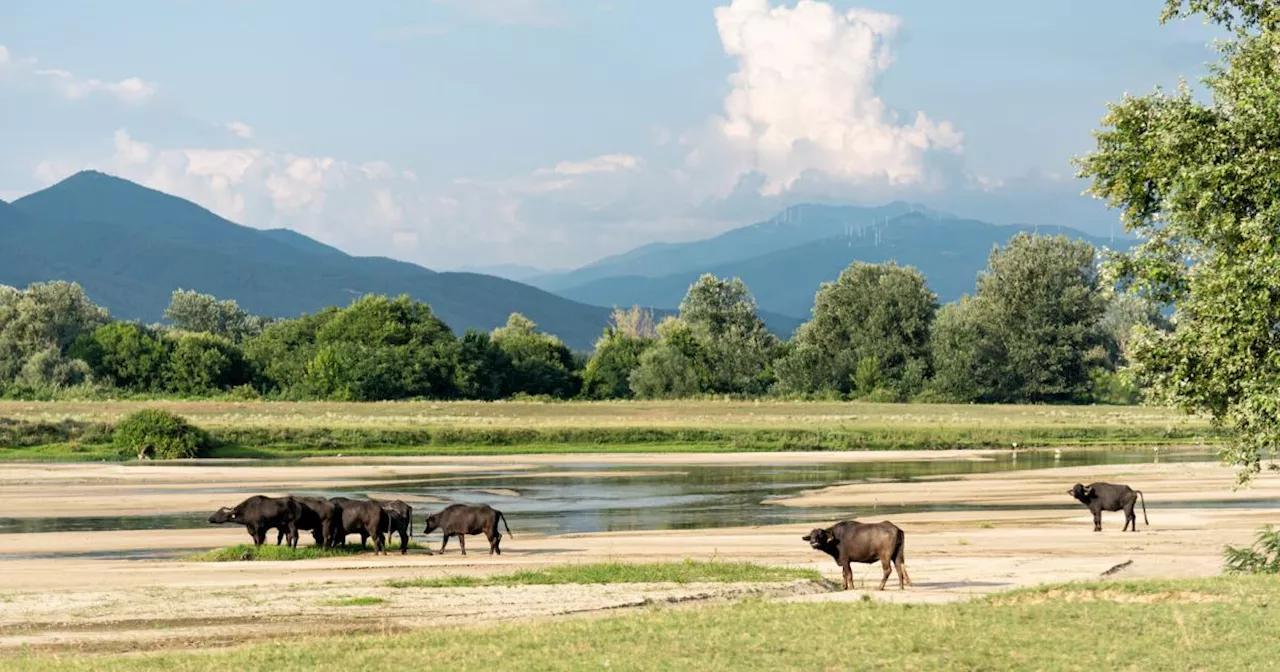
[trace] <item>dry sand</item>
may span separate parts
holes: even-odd
[[[391,589],[384,584],[391,579],[502,572],[555,564],[610,561],[730,560],[813,567],[838,581],[839,569],[800,540],[810,524],[745,528],[540,536],[520,533],[504,539],[504,555],[488,556],[480,539],[473,542],[471,555],[410,553],[289,562],[193,563],[170,559],[127,560],[79,557],[75,554],[113,552],[184,552],[242,543],[248,538],[240,528],[7,534],[0,552],[0,652],[22,646],[111,650],[165,646],[206,646],[299,632],[389,631],[447,622],[453,624],[600,611],[657,603],[735,599],[754,593],[785,600],[858,600],[862,590],[834,594],[812,584],[539,586],[456,589]],[[1276,520],[1275,509],[1174,509],[1160,501],[1275,496],[1280,477],[1265,473],[1253,492],[1231,494],[1232,471],[1210,463],[1055,469],[976,476],[927,484],[879,483],[826,489],[789,500],[786,505],[845,505],[866,521],[883,520],[868,505],[934,501],[976,504],[1061,504],[1072,482],[1108,479],[1131,483],[1147,492],[1151,525],[1123,534],[1121,513],[1104,514],[1103,533],[1094,533],[1087,509],[914,513],[889,517],[907,531],[906,558],[915,586],[873,594],[878,599],[938,602],[1047,582],[1094,579],[1115,566],[1132,561],[1111,579],[1207,577],[1220,573],[1223,544],[1247,545],[1260,525]],[[163,511],[197,510],[209,494],[184,490],[248,482],[277,484],[283,491],[329,480],[378,481],[380,467],[327,465],[267,468],[80,465],[0,469],[0,507],[21,504],[13,488],[39,488],[41,505],[62,515],[80,506],[102,506],[113,488],[121,511],[156,505]],[[395,464],[396,474],[412,466],[424,474],[461,473],[492,461],[454,458],[440,463]],[[879,567],[855,566],[855,577],[873,588],[879,579]],[[338,600],[375,597],[385,602],[364,606],[338,606]],[[656,467],[704,454],[646,463]],[[522,456],[502,466],[540,463]],[[163,496],[141,491],[167,486]],[[734,455],[749,464],[755,456]],[[597,462],[620,456],[591,456]]]

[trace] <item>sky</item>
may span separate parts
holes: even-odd
[[[326,0],[142,0],[127,2],[4,0],[0,16],[0,200],[12,200],[91,167],[192,200],[235,222],[259,228],[288,227],[355,254],[388,256],[440,269],[518,264],[550,269],[575,267],[646,243],[699,239],[764,219],[790,204],[813,202],[873,205],[900,199],[998,223],[1023,222],[1075,226],[1098,234],[1116,230],[1116,215],[1082,194],[1069,159],[1086,152],[1108,102],[1201,77],[1214,33],[1196,19],[1160,26],[1161,0],[867,0],[863,2],[752,0],[391,0],[365,4]]]

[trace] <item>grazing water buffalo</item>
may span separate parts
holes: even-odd
[[[450,536],[456,536],[465,556],[465,536],[485,533],[490,545],[490,554],[501,554],[500,543],[502,536],[498,529],[498,521],[501,520],[504,527],[511,534],[504,515],[488,505],[474,505],[454,504],[447,507],[438,513],[427,516],[424,534],[428,534],[437,529],[441,530],[443,537],[440,553],[444,552],[445,547]]]
[[[211,524],[224,524],[229,522],[244,525],[253,539],[255,546],[260,546],[265,542],[267,530],[274,528],[281,529],[287,533],[290,547],[296,548],[298,538],[297,525],[302,514],[300,504],[291,497],[274,498],[258,495],[248,498],[233,508],[222,507],[207,519]]]
[[[322,547],[329,547],[333,545],[333,540],[341,526],[341,507],[332,501],[319,497],[288,495],[300,504],[300,517],[297,523],[297,529],[311,531],[315,545]],[[278,546],[285,533],[284,528],[279,528],[277,543]]]
[[[891,563],[897,571],[900,589],[904,590],[911,582],[906,570],[904,549],[905,535],[902,530],[889,522],[866,524],[853,521],[842,521],[827,529],[814,529],[801,539],[810,543],[812,548],[829,554],[842,569],[844,590],[852,587],[852,572],[850,563],[855,562],[868,564],[880,560],[883,570],[883,577],[878,589],[883,591],[891,572]]]
[[[361,535],[362,543],[370,537],[374,540],[375,554],[385,554],[384,542],[389,523],[388,513],[378,502],[367,500],[354,500],[343,497],[335,497],[330,500],[341,508],[341,527],[335,538],[335,546],[340,543],[345,543],[345,536],[356,533]]]
[[[1101,532],[1101,512],[1106,511],[1111,512],[1123,510],[1125,515],[1125,525],[1122,531],[1129,530],[1132,525],[1132,531],[1136,532],[1136,522],[1135,505],[1140,499],[1144,516],[1144,523],[1149,526],[1145,505],[1145,498],[1141,492],[1125,485],[1102,483],[1094,483],[1087,486],[1077,484],[1067,493],[1088,507],[1093,515],[1095,532]]]
[[[378,502],[388,513],[387,541],[389,542],[391,533],[395,532],[399,534],[401,539],[401,553],[406,555],[408,543],[412,535],[412,507],[401,500],[394,500],[389,502],[383,501]]]

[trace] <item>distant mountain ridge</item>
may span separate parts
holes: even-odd
[[[0,284],[24,286],[33,282],[60,279],[80,282],[92,298],[123,319],[160,320],[173,290],[182,287],[238,301],[246,310],[263,315],[289,317],[335,305],[343,306],[364,293],[407,294],[425,302],[456,331],[471,327],[487,330],[504,324],[510,312],[520,312],[576,349],[590,349],[607,322],[608,309],[575,302],[530,286],[490,276],[465,273],[438,273],[409,263],[375,257],[355,257],[290,230],[263,231],[232,223],[190,202],[102,173],[84,172],[0,208]]]
[[[1115,249],[1126,249],[1132,242],[1127,239],[1106,240],[1066,227],[1022,225],[997,225],[924,211],[912,211],[875,223],[873,219],[893,205],[872,214],[859,207],[844,215],[834,208],[826,211],[828,231],[833,220],[850,222],[840,235],[823,237],[765,252],[757,256],[701,267],[696,266],[661,276],[630,274],[600,278],[556,291],[560,295],[587,303],[602,304],[676,306],[690,283],[706,271],[721,277],[740,277],[751,290],[762,310],[802,319],[810,315],[816,293],[822,283],[834,280],[854,260],[876,263],[891,261],[917,267],[944,304],[974,291],[978,273],[986,266],[993,247],[1004,243],[1021,231],[1055,235],[1059,234]],[[697,243],[704,249],[725,235]],[[611,260],[603,266],[615,268],[620,265]],[[856,224],[871,216],[872,223]]]
[[[877,207],[837,206],[802,204],[789,207],[768,220],[731,230],[711,238],[684,243],[651,243],[621,254],[602,259],[572,271],[529,278],[530,284],[558,293],[598,280],[623,276],[662,277],[698,268],[710,269],[817,240],[845,234],[854,228],[866,226],[915,212],[935,216],[945,216],[922,205],[898,201]]]

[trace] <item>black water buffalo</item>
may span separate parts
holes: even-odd
[[[905,566],[905,534],[901,529],[889,522],[866,524],[853,521],[841,521],[829,528],[813,530],[801,539],[810,543],[812,548],[829,554],[842,569],[844,590],[852,588],[852,571],[850,563],[855,562],[868,564],[879,560],[883,569],[883,577],[878,589],[883,591],[891,572],[891,563],[898,573],[900,589],[904,590],[911,582]]]
[[[341,509],[341,526],[336,535],[334,545],[343,544],[348,534],[361,534],[362,547],[366,539],[373,538],[375,554],[385,554],[384,541],[390,522],[388,513],[378,502],[367,500],[355,500],[343,497],[337,497],[329,499]]]
[[[298,539],[298,522],[302,515],[299,503],[291,497],[274,498],[258,495],[249,498],[232,508],[222,507],[208,518],[209,523],[216,524],[234,523],[244,525],[253,539],[255,546],[260,546],[265,542],[267,530],[274,528],[283,530],[287,535],[290,547],[296,547]]]
[[[512,534],[504,515],[488,505],[476,505],[452,504],[438,513],[427,516],[424,534],[428,534],[437,529],[441,530],[443,537],[440,553],[444,552],[445,547],[450,536],[456,536],[464,556],[465,554],[465,535],[485,534],[490,544],[490,554],[501,554],[500,543],[502,536],[498,529],[498,521],[501,521],[508,534]]]
[[[1102,483],[1093,483],[1086,486],[1077,483],[1067,493],[1088,507],[1093,515],[1095,532],[1101,532],[1101,512],[1106,511],[1111,512],[1123,510],[1125,515],[1125,525],[1122,531],[1129,530],[1132,525],[1132,531],[1136,532],[1136,522],[1135,505],[1140,499],[1144,516],[1144,523],[1149,526],[1145,505],[1145,498],[1141,492],[1125,485]]]
[[[325,547],[333,546],[333,540],[341,526],[341,506],[322,497],[288,495],[298,502],[301,508],[301,515],[297,524],[298,530],[310,530],[316,546]],[[279,545],[286,532],[283,528],[279,528],[277,543]]]
[[[406,555],[409,540],[412,536],[412,507],[401,500],[394,500],[389,502],[383,501],[378,502],[388,513],[389,518],[387,532],[387,539],[389,543],[391,532],[399,533],[401,540],[401,553]]]

